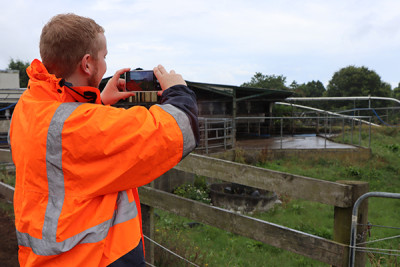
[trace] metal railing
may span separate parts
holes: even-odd
[[[201,138],[200,143],[197,150],[204,150],[207,155],[211,149],[218,148],[223,148],[225,151],[233,146],[233,132],[232,119],[228,118],[209,118],[199,117],[200,134]]]
[[[314,134],[325,139],[324,148],[328,148],[328,140],[336,135],[342,135],[341,143],[362,146],[363,135],[366,135],[368,139],[368,149],[371,144],[371,126],[376,124],[371,123],[371,116],[334,116],[326,114],[323,116],[307,116],[285,117],[236,117],[236,131],[233,130],[232,118],[199,118],[201,140],[197,150],[203,150],[207,154],[213,149],[217,148],[226,150],[234,147],[235,131],[236,135],[251,134],[257,136],[276,137],[280,137],[280,148],[283,149],[283,141],[285,137],[301,134]]]

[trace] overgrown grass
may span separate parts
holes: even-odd
[[[196,263],[202,266],[326,266],[328,265],[271,246],[208,226],[202,225],[191,228],[190,221],[163,211],[157,211],[159,217],[156,223],[157,241],[173,244],[181,253],[189,258],[196,258]],[[372,156],[370,160],[363,161],[353,160],[342,161],[337,159],[319,155],[314,158],[305,158],[297,157],[258,163],[260,167],[331,181],[346,180],[356,180],[369,182],[370,191],[395,192],[400,193],[400,128],[372,128],[372,137],[371,144]],[[276,206],[271,211],[252,215],[258,218],[329,239],[333,238],[333,207],[328,205],[306,201],[291,199],[286,196],[281,196],[282,205]],[[400,227],[400,200],[372,198],[369,201],[369,223],[376,225]],[[367,266],[398,266],[400,261],[398,257],[375,254],[368,254],[368,261]],[[398,229],[383,228],[373,225],[371,231],[366,233],[369,241],[381,238],[400,234]],[[399,238],[374,244],[373,247],[392,249],[400,249]],[[369,141],[368,128],[362,128],[362,146],[368,146]],[[179,261],[171,265],[156,265],[159,266],[189,266]],[[337,140],[342,141],[342,137],[338,135]],[[174,260],[165,254],[164,260],[168,258]]]

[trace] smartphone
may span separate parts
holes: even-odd
[[[135,71],[130,71],[125,73],[126,89],[128,91],[144,91],[148,92],[155,91],[160,91],[162,90],[160,85],[155,76],[153,71],[151,70],[133,70]]]

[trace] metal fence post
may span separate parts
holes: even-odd
[[[324,147],[326,150],[327,146],[327,120],[328,122],[327,114],[325,114],[325,118],[324,129],[325,136],[324,141]]]
[[[354,123],[354,118],[352,118],[351,121],[351,144],[355,143],[353,141],[353,137]]]
[[[281,138],[280,142],[281,140],[280,145],[280,149],[284,148],[283,147],[283,143],[282,145],[283,139],[283,118],[281,118],[281,125],[280,134]]]
[[[371,145],[371,117],[369,117],[369,146],[368,146],[370,149]]]
[[[227,145],[226,141],[227,137],[227,132],[226,127],[227,129],[226,125],[227,127],[226,119],[224,119],[224,149],[226,150],[227,146],[226,143]]]
[[[359,120],[359,146],[361,146],[361,136],[362,122],[363,121]]]
[[[345,120],[346,119],[342,118],[342,140],[343,144],[345,140]]]
[[[204,121],[205,125],[205,142],[206,150],[206,154],[208,154],[208,122],[206,117],[205,119],[205,123]]]

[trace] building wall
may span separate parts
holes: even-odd
[[[0,71],[0,89],[15,89],[20,88],[19,79],[19,71],[15,70],[9,70],[5,71]]]

